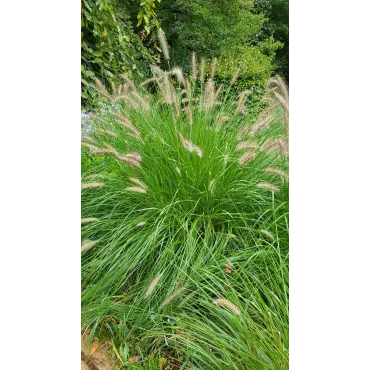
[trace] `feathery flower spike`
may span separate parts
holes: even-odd
[[[152,280],[149,285],[144,295],[145,299],[146,298],[151,295],[155,288],[159,282],[160,278],[160,276],[158,276]]]
[[[128,191],[138,193],[145,194],[146,192],[146,190],[141,187],[135,186],[131,187],[126,187],[125,189]]]
[[[240,156],[239,163],[240,165],[244,165],[248,163],[256,157],[256,154],[254,153],[248,153],[244,154],[241,158]]]
[[[100,188],[104,186],[104,183],[98,182],[93,182],[89,183],[85,183],[81,184],[81,188],[82,190],[94,188]]]
[[[266,168],[265,171],[266,172],[271,174],[278,175],[281,179],[283,181],[288,179],[288,174],[285,172],[279,169],[275,168]]]
[[[82,243],[81,248],[81,253],[82,253],[92,248],[96,243],[96,241],[86,240],[85,239]]]
[[[221,307],[227,308],[233,312],[238,315],[242,314],[241,313],[238,307],[234,304],[228,300],[223,298],[217,298],[212,301],[215,303],[215,304]]]
[[[158,37],[162,50],[162,54],[163,52],[164,57],[167,61],[170,59],[169,56],[169,47],[166,38],[165,34],[161,28],[159,28],[158,33]]]
[[[271,183],[263,182],[257,185],[259,188],[269,190],[273,192],[279,192],[280,190],[277,186]]]
[[[96,218],[82,218],[81,221],[81,225],[82,225],[93,222],[99,220]]]
[[[239,143],[236,148],[237,151],[252,150],[258,150],[259,148],[258,144],[253,142],[244,141],[244,142]]]

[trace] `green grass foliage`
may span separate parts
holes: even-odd
[[[110,341],[120,367],[136,369],[288,369],[288,173],[287,132],[285,91],[278,78],[272,81],[265,96],[271,108],[255,122],[250,119],[245,101],[247,94],[238,97],[234,103],[230,99],[231,87],[226,87],[217,95],[212,76],[198,88],[177,69],[168,72],[155,69],[154,80],[146,81],[140,88],[126,79],[111,92],[98,83],[97,88],[112,105],[112,113],[94,116],[93,131],[82,139],[82,327],[92,335]],[[151,82],[157,87],[155,95],[146,92]],[[140,356],[140,361],[132,363],[128,360],[133,356]]]

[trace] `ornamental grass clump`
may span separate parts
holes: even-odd
[[[203,60],[198,71],[197,55],[191,54],[191,78],[186,77],[178,67],[165,72],[156,67],[152,78],[137,86],[124,75],[123,82],[109,92],[98,80],[95,85],[102,97],[113,105],[112,113],[93,117],[93,128],[88,137],[82,137],[82,317],[83,327],[95,335],[108,330],[115,348],[129,342],[130,356],[140,355],[144,365],[146,356],[167,356],[168,361],[179,362],[180,354],[183,362],[204,369],[285,368],[287,358],[287,299],[288,197],[288,129],[286,121],[286,93],[278,77],[268,86],[266,96],[276,107],[256,122],[251,122],[245,100],[249,92],[241,93],[233,103],[229,97],[230,87],[218,88],[213,80],[216,63],[214,59],[210,76],[205,76]],[[146,91],[149,84],[154,84],[156,91],[153,95]],[[237,78],[237,70],[230,84]]]

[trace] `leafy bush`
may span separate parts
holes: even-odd
[[[280,79],[274,79],[266,98],[271,102],[267,112],[256,122],[249,122],[246,115],[244,93],[231,105],[228,95],[231,89],[217,90],[213,78],[201,83],[200,94],[196,94],[196,75],[204,76],[202,69],[193,70],[193,80],[186,78],[178,67],[166,72],[156,68],[152,79],[146,81],[139,87],[126,78],[116,89],[117,94],[110,94],[99,81],[96,87],[112,105],[111,113],[94,117],[94,131],[82,140],[82,305],[83,327],[91,330],[91,334],[110,338],[121,365],[142,368],[129,362],[129,356],[140,356],[144,368],[162,368],[163,363],[202,369],[236,369],[287,368],[288,326],[288,282],[287,259],[288,235],[288,201],[287,92]],[[151,81],[157,85],[159,94],[152,96],[143,90]],[[179,83],[171,84],[174,75]]]
[[[124,14],[120,14],[117,9],[115,0],[82,0],[81,5],[81,66],[82,78],[88,82],[92,81],[96,78],[101,79],[104,83],[116,82],[120,73],[130,73],[134,79],[140,79],[148,75],[150,65],[154,63],[149,52],[143,45],[138,35],[135,34],[131,23]],[[83,105],[86,105],[91,98],[91,91],[84,86],[82,92]]]
[[[233,86],[233,91],[236,96],[241,91],[249,89],[252,93],[247,97],[248,113],[255,118],[260,113],[264,106],[261,99],[265,91],[267,80],[271,77],[273,58],[273,54],[268,55],[264,54],[260,49],[256,47],[235,46],[222,54],[218,60],[218,68],[215,76],[218,83],[227,83],[232,77],[236,70],[238,70],[238,82]],[[273,40],[269,41],[277,47]],[[272,46],[269,47],[271,51]]]

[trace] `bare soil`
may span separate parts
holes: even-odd
[[[97,342],[99,341],[94,340],[91,345],[87,346],[87,337],[83,336],[81,339],[81,370],[114,370],[115,368],[108,349],[108,345]]]

